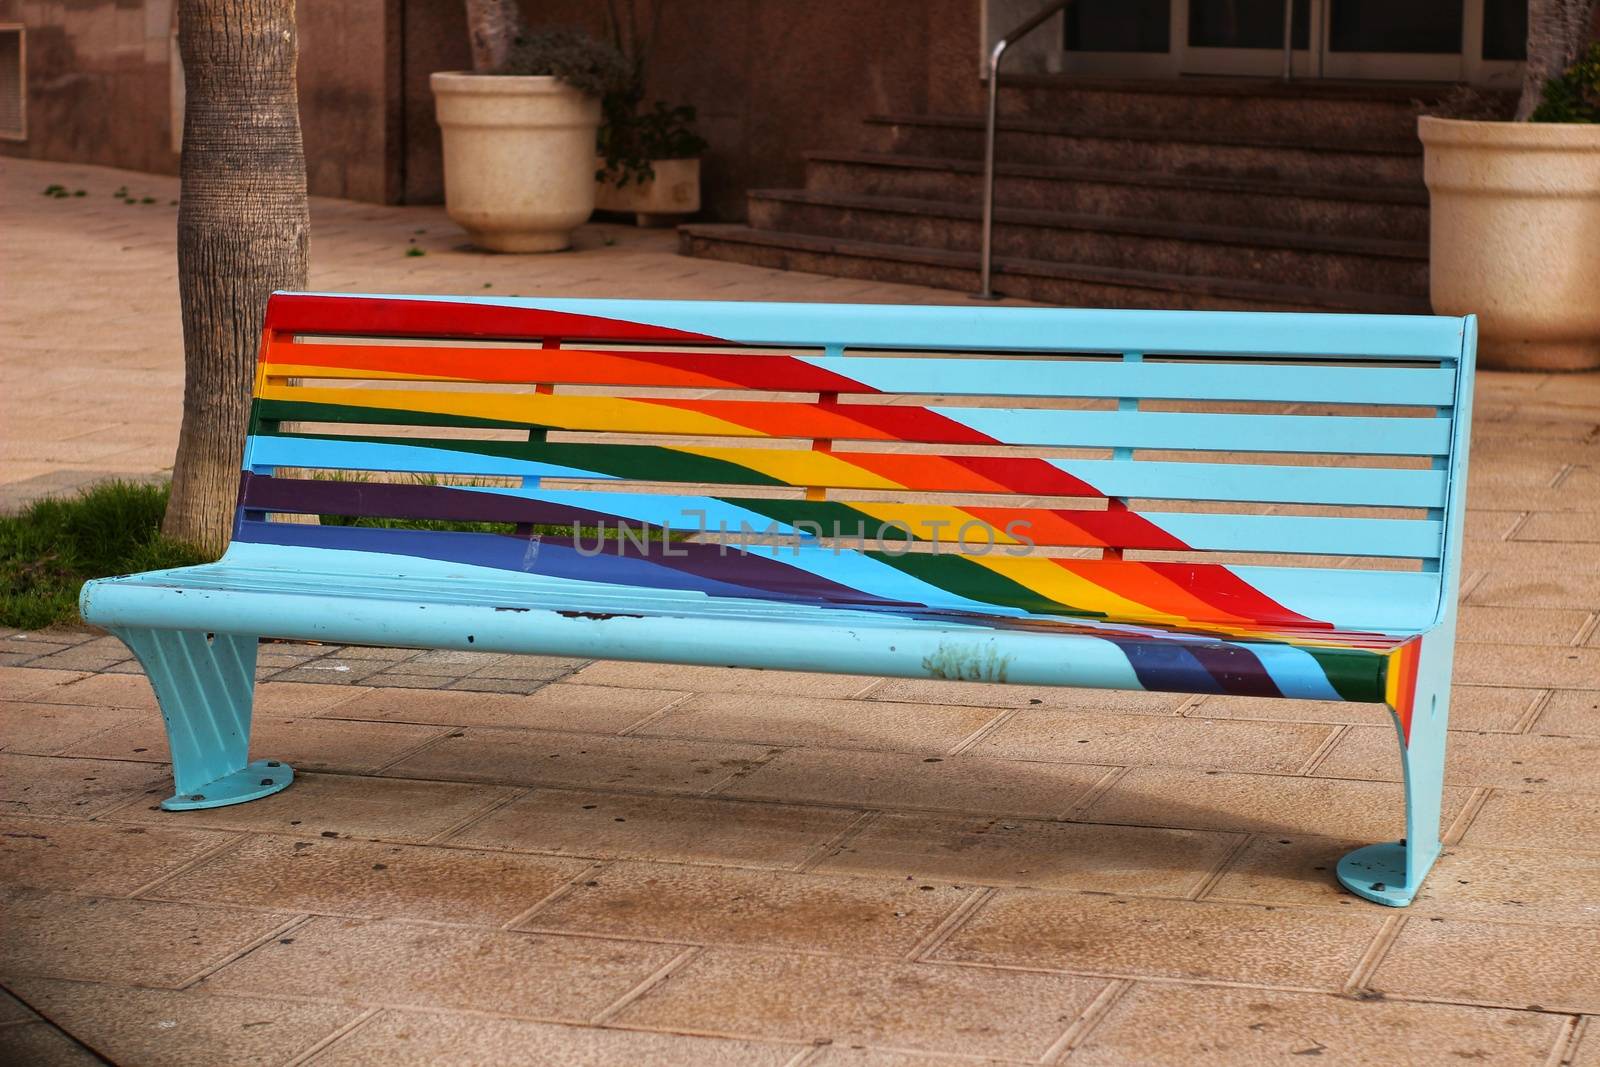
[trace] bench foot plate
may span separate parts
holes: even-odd
[[[1406,870],[1406,845],[1402,842],[1387,842],[1363,847],[1346,854],[1337,864],[1337,877],[1343,886],[1357,895],[1371,901],[1394,907],[1403,907],[1410,904],[1421,885],[1407,885]]]
[[[293,780],[293,769],[286,763],[273,760],[258,760],[237,771],[232,772],[208,783],[191,793],[177,794],[162,801],[161,806],[164,810],[174,811],[210,808],[239,804],[264,797],[285,789]]]

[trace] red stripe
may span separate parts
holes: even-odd
[[[530,339],[551,336],[603,341],[679,342],[718,342],[719,338],[640,323],[526,307],[452,301],[275,293],[268,300],[266,328],[283,332],[420,337]]]
[[[776,391],[868,393],[877,391],[849,378],[790,357],[698,352],[627,352],[560,349],[448,348],[303,343],[278,345],[267,357],[269,361],[339,370],[381,371],[444,379],[503,383],[546,382],[594,385],[763,389]]]

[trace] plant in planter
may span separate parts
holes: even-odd
[[[668,224],[676,218],[700,210],[700,158],[707,144],[694,130],[695,109],[688,106],[672,107],[657,100],[649,110],[643,109],[647,62],[654,43],[664,0],[652,4],[652,24],[647,32],[640,25],[636,0],[608,0],[608,24],[614,45],[629,61],[630,73],[627,83],[605,96],[598,146],[597,207],[605,211],[633,213],[640,226]]]
[[[1452,315],[1476,312],[1480,318],[1479,361],[1484,367],[1532,370],[1600,369],[1600,111],[1600,44],[1587,43],[1596,0],[1531,0],[1526,81],[1515,122],[1427,114],[1418,119],[1431,205],[1431,299],[1435,313]]]
[[[443,137],[447,212],[479,247],[500,252],[552,252],[570,246],[571,231],[588,219],[595,206],[593,155],[603,96],[627,84],[630,66],[613,47],[572,30],[531,33],[523,30],[514,0],[467,0],[468,18],[475,68],[473,72],[434,72],[430,78]]]

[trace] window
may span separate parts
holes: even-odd
[[[26,83],[24,29],[21,25],[0,23],[0,139],[26,140]]]

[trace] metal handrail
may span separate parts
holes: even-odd
[[[1008,47],[1069,6],[1074,0],[1054,0],[997,41],[990,54],[987,70],[989,86],[985,143],[983,209],[982,217],[980,290],[974,297],[991,301],[998,298],[992,289],[992,243],[995,173],[995,148],[998,105],[1000,63]]]

